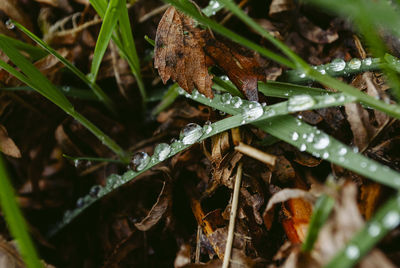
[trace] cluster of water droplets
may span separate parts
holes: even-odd
[[[312,68],[316,70],[323,75],[327,74],[334,75],[344,75],[353,73],[358,72],[364,69],[368,69],[373,64],[376,59],[369,58],[363,59],[354,58],[347,62],[339,58],[334,60],[330,63],[323,65],[313,66]],[[297,72],[298,76],[302,79],[306,78],[306,74],[302,71]]]

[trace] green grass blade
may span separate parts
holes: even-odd
[[[137,81],[140,92],[142,97],[145,103],[147,97],[145,88],[143,80],[141,75],[140,62],[138,57],[134,40],[130,23],[128,11],[126,6],[125,1],[122,1],[119,22],[119,31],[121,38],[122,44],[129,60],[128,62],[130,65],[131,70]]]
[[[215,15],[217,12],[224,8],[224,5],[220,4],[217,0],[210,0],[208,5],[204,8],[202,10],[203,14],[207,16],[208,17]]]
[[[27,53],[32,61],[36,61],[48,55],[48,53],[39,48],[18,40],[5,35],[2,38],[7,41],[10,45],[16,48],[21,51],[23,51]]]
[[[308,252],[312,250],[315,242],[318,236],[319,231],[324,224],[328,218],[331,212],[334,205],[335,200],[331,196],[327,195],[323,195],[319,197],[314,206],[313,211],[308,229],[306,238],[302,245],[302,252]]]
[[[176,99],[179,95],[178,90],[179,87],[176,83],[172,85],[165,94],[162,99],[158,104],[153,110],[152,112],[152,116],[156,116],[157,115],[171,105]]]
[[[39,259],[32,241],[28,232],[28,228],[24,218],[17,204],[16,199],[13,188],[9,181],[8,176],[5,165],[3,162],[2,156],[0,153],[0,204],[6,220],[9,229],[13,237],[16,239],[18,248],[27,266],[31,268],[42,268],[43,266]]]
[[[57,51],[52,48],[39,38],[23,26],[17,22],[13,22],[15,26],[28,36],[34,41],[48,52],[54,56],[68,68],[72,72],[90,87],[97,97],[102,102],[112,111],[116,114],[115,106],[112,101],[98,85],[92,81],[89,80],[82,72],[66,59],[60,55]]]
[[[125,59],[126,59],[131,70],[137,81],[140,92],[144,103],[146,102],[146,92],[143,80],[140,71],[140,63],[137,54],[132,35],[131,27],[130,26],[128,12],[126,6],[122,7],[119,29],[118,35],[114,34],[112,35],[112,39],[118,48],[120,55]],[[93,6],[100,17],[104,19],[106,11],[107,5],[106,1],[102,0],[90,0],[91,5]]]
[[[381,240],[392,230],[398,226],[400,222],[400,196],[398,195],[394,198],[392,198],[383,205],[374,216],[351,240],[346,247],[339,251],[335,257],[324,268],[334,268],[338,267],[345,268],[350,268],[357,264],[361,259],[364,256]]]
[[[83,100],[94,101],[98,101],[98,98],[90,91],[82,89],[80,89],[68,86],[63,86],[61,87],[56,87],[60,90],[67,96],[77,98]],[[0,88],[0,90],[7,91],[34,91],[36,90],[31,87],[27,86],[22,86],[18,87],[10,87]],[[5,63],[0,61],[0,68],[6,69],[9,73],[14,71],[17,76],[22,75],[10,66],[8,66],[2,65]],[[25,76],[24,78],[18,79],[22,81],[22,79],[27,79]],[[30,83],[29,81],[24,84],[26,84]]]
[[[312,96],[321,96],[329,94],[332,94],[332,92],[319,88],[316,88],[296,85],[287,83],[270,81],[266,82],[258,82],[258,90],[266,96],[284,98],[288,98],[292,97],[296,95],[306,94]]]
[[[191,98],[196,101],[235,115],[214,123],[209,126],[209,130],[202,135],[199,141],[204,140],[214,135],[238,126],[249,123],[256,124],[264,124],[265,120],[271,120],[279,115],[286,115],[289,113],[288,106],[288,102],[279,103],[268,107],[260,108],[263,106],[257,103],[255,111],[261,109],[263,114],[258,117],[250,117],[253,113],[247,114],[243,112],[241,108],[236,108],[233,103],[222,102],[223,98],[228,97],[222,95],[216,94],[214,99],[208,99],[203,95],[199,94],[197,90],[194,90],[191,95],[180,88],[179,93]],[[155,166],[161,162],[156,156],[153,156],[147,166],[142,170],[137,172],[132,170],[128,171],[121,176],[114,174],[108,178],[106,187],[101,189],[97,196],[94,197],[89,195],[82,197],[85,201],[83,205],[71,211],[67,211],[63,218],[49,234],[51,236],[55,234],[72,221],[76,217],[100,198],[135,178],[139,175]],[[301,107],[304,109],[313,109],[341,105],[354,100],[341,94],[337,94],[333,96],[319,96],[315,97],[315,103],[310,107]],[[180,141],[171,144],[171,150],[168,156],[169,158],[191,146],[185,145]],[[256,103],[240,99],[244,106],[252,105],[256,105]],[[308,128],[304,130],[311,132]],[[286,117],[292,118],[290,115]]]
[[[76,167],[77,166],[78,166],[81,161],[101,162],[107,162],[111,163],[124,164],[124,162],[120,160],[116,159],[109,158],[93,157],[75,157],[64,154],[63,153],[63,157],[73,161]]]
[[[73,109],[72,105],[64,95],[53,85],[50,82],[38,69],[23,56],[13,47],[9,45],[5,39],[3,39],[3,35],[0,35],[0,49],[9,57],[11,61],[19,67],[26,77],[32,78],[34,79],[30,79],[30,84],[34,84],[33,88],[37,89],[37,91],[56,104],[64,109]],[[22,82],[27,82],[25,78]],[[22,78],[21,76],[16,78]]]
[[[117,24],[118,19],[120,15],[119,7],[121,4],[122,0],[110,0],[108,5],[98,37],[95,48],[92,62],[90,74],[88,76],[90,81],[92,82],[96,81],[97,76],[100,66],[102,60],[112,36],[114,30]]]
[[[0,66],[41,94],[59,107],[78,121],[90,131],[108,147],[118,155],[123,161],[127,162],[127,156],[123,149],[118,145],[115,142],[92,123],[83,116],[74,110],[74,108],[65,96],[31,63],[24,57],[14,47],[10,46],[2,39],[0,34],[0,47],[3,51],[17,67],[21,69],[24,74],[18,72],[8,64],[0,60]]]

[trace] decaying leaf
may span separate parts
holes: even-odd
[[[212,76],[208,72],[208,67],[214,64],[221,68],[227,75],[234,84],[238,87],[249,100],[258,100],[257,80],[265,80],[267,74],[266,70],[267,62],[256,53],[229,40],[221,37],[217,38],[207,30],[203,30],[195,26],[195,21],[174,8],[170,6],[164,14],[157,28],[154,65],[158,70],[163,82],[166,83],[170,78],[175,81],[184,89],[190,93],[195,88],[201,93],[209,97],[214,97],[211,89],[212,81]]]
[[[17,158],[21,158],[21,153],[19,149],[14,142],[8,135],[6,128],[4,126],[0,124],[0,151],[9,156]]]
[[[300,28],[300,33],[306,38],[310,41],[319,44],[324,44],[331,43],[337,40],[339,36],[337,32],[330,28],[326,30],[324,30],[314,24],[304,16],[303,16],[298,19],[298,24]]]
[[[195,87],[201,93],[211,98],[213,95],[211,88],[212,82],[212,77],[208,72],[206,57],[203,50],[204,45],[204,41],[201,36],[204,31],[196,27],[193,19],[178,11],[174,7],[170,7],[165,12],[158,26],[155,42],[155,60],[154,65],[158,70],[163,82],[166,83],[170,78],[175,81],[184,89],[190,93]]]
[[[171,192],[172,190],[171,183],[167,181],[165,181],[162,188],[161,192],[156,202],[151,209],[147,216],[138,223],[135,223],[135,227],[142,231],[146,231],[150,229],[152,227],[162,218],[164,214],[170,206],[171,204]]]
[[[272,16],[276,15],[282,12],[286,12],[295,9],[295,6],[292,0],[273,0],[270,5],[269,10],[269,15]]]

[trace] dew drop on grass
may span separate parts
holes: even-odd
[[[385,227],[389,229],[395,228],[400,222],[400,216],[398,212],[396,211],[389,211],[384,217],[382,221],[384,226]]]
[[[264,110],[262,106],[257,102],[250,102],[250,103],[243,107],[243,113],[242,113],[244,121],[250,120],[254,120],[262,116],[264,112]]]
[[[161,143],[157,145],[154,150],[154,157],[156,157],[159,161],[163,161],[167,158],[171,151],[170,145],[169,145],[165,143]]]
[[[348,245],[345,252],[346,252],[346,256],[350,259],[356,259],[360,256],[360,252],[359,248],[355,245]]]
[[[315,103],[315,100],[309,95],[298,95],[291,97],[288,101],[288,107],[287,107],[289,112],[294,112],[298,111],[305,110],[312,107]]]
[[[306,151],[307,147],[305,144],[301,144],[300,148],[298,149],[301,151]]]
[[[367,230],[369,235],[372,237],[374,237],[378,236],[381,232],[381,227],[376,223],[371,223],[368,228]]]
[[[183,146],[182,142],[179,140],[173,139],[171,142],[171,146],[170,144],[171,150],[175,152],[180,150]]]
[[[14,23],[9,19],[5,22],[5,24],[6,28],[10,30],[13,30],[15,27]]]
[[[132,158],[131,162],[131,166],[133,170],[137,171],[141,171],[142,170],[147,166],[150,161],[150,159],[149,155],[145,152],[137,152]]]
[[[81,161],[82,160],[76,159],[73,161],[74,163],[75,168],[78,168],[80,166],[81,162]]]
[[[306,141],[309,142],[309,143],[314,141],[314,139],[315,135],[312,133],[311,133],[306,137]]]
[[[299,137],[299,134],[297,132],[293,132],[291,138],[293,141],[297,141]]]
[[[234,96],[231,100],[231,104],[236,108],[240,108],[242,104],[242,99],[240,97],[236,96]]]
[[[339,149],[338,154],[342,156],[346,155],[347,153],[347,148],[343,147]]]
[[[178,88],[178,92],[181,96],[182,95],[185,93],[185,90],[180,87]]]
[[[330,143],[330,139],[328,135],[324,134],[321,135],[316,137],[315,141],[313,145],[314,148],[320,150],[327,148]]]
[[[304,73],[300,73],[299,76],[301,78],[305,78],[306,76],[306,74]]]
[[[98,196],[99,193],[102,188],[100,185],[95,185],[93,186],[92,186],[89,192],[89,195],[94,198]]]
[[[363,62],[366,66],[370,66],[372,63],[372,59],[371,58],[367,58],[363,60]]]
[[[85,203],[83,198],[81,197],[79,198],[78,198],[76,203],[76,207],[80,208],[84,206]]]
[[[333,71],[334,72],[338,72],[343,71],[346,65],[345,61],[342,59],[336,59],[332,61],[329,65],[329,70]]]
[[[329,153],[328,152],[324,152],[322,155],[322,156],[323,159],[327,159],[329,157]]]
[[[213,129],[211,125],[211,122],[209,121],[207,121],[203,127],[203,132],[205,135],[209,134],[212,130]]]
[[[221,96],[221,100],[223,104],[230,104],[230,103],[232,99],[232,95],[229,93],[225,93]]]
[[[189,123],[181,130],[180,134],[180,138],[183,144],[185,145],[189,145],[193,144],[198,141],[203,134],[202,127],[195,123]]]
[[[361,66],[361,60],[357,58],[355,58],[351,59],[348,63],[348,67],[353,70],[358,70]]]
[[[197,99],[198,98],[200,94],[199,94],[198,90],[194,89],[191,94],[191,96],[193,99]]]

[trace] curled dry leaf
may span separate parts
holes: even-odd
[[[203,50],[204,44],[204,40],[201,34],[206,31],[197,28],[193,19],[178,11],[174,7],[170,7],[165,12],[158,26],[155,41],[155,60],[154,65],[158,70],[163,82],[166,83],[170,78],[175,81],[184,89],[190,93],[195,87],[201,93],[211,98],[213,95],[211,88],[212,82],[212,77],[208,72],[206,57]]]
[[[269,15],[272,16],[276,15],[282,12],[290,11],[296,8],[292,0],[273,0],[270,5],[269,10]]]
[[[165,181],[162,188],[161,192],[156,202],[151,209],[147,216],[138,223],[135,223],[135,227],[142,231],[146,231],[148,230],[156,224],[163,216],[167,210],[170,206],[172,201],[171,197],[172,191],[172,186],[170,182],[166,181]]]
[[[14,142],[8,135],[6,128],[2,125],[0,123],[0,151],[9,156],[16,158],[21,158],[21,153],[19,149]]]

